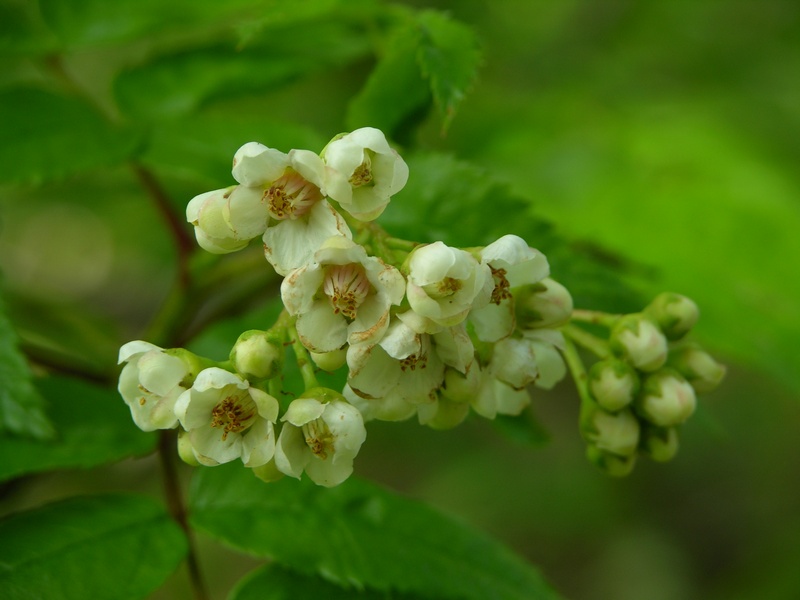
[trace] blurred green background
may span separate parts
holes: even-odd
[[[796,451],[800,409],[800,284],[800,4],[793,1],[678,0],[667,2],[465,0],[457,2],[414,2],[404,6],[442,9],[476,30],[484,55],[479,75],[444,135],[442,117],[408,89],[385,101],[409,109],[394,122],[394,137],[408,153],[413,186],[414,158],[442,152],[482,168],[467,184],[486,187],[478,226],[453,223],[447,234],[457,241],[495,231],[550,220],[541,241],[527,235],[529,244],[552,252],[553,275],[571,286],[581,307],[634,310],[663,289],[695,298],[703,311],[695,336],[729,365],[729,377],[683,429],[679,457],[665,466],[642,461],[627,480],[610,480],[585,461],[577,427],[577,398],[566,382],[553,393],[534,392],[534,408],[551,440],[537,449],[516,445],[478,418],[444,434],[411,424],[372,424],[356,472],[429,502],[494,534],[537,565],[564,596],[591,600],[797,598],[800,588],[800,460]],[[123,2],[114,10],[96,2],[5,2],[0,80],[2,130],[0,263],[10,312],[28,354],[44,364],[105,376],[121,342],[144,335],[144,327],[168,294],[177,263],[169,235],[126,160],[132,154],[158,176],[178,214],[193,195],[230,184],[229,162],[235,148],[252,138],[285,151],[294,146],[319,150],[332,135],[353,126],[370,111],[353,109],[376,62],[386,58],[385,34],[394,17],[373,10],[371,2],[260,3],[256,21],[236,20],[258,3],[240,0],[212,15],[152,10],[146,19]],[[6,489],[3,512],[84,487],[139,485],[153,464],[125,462],[100,481],[98,471],[38,476]],[[275,282],[254,247],[239,263],[253,299],[220,308],[199,307],[248,324],[248,312],[274,293]],[[424,235],[426,214],[402,212],[409,191],[392,203],[384,221]],[[89,142],[66,135],[48,141],[58,157],[42,152],[39,137],[66,122],[96,134]],[[221,327],[196,341],[205,348],[229,348],[236,327]],[[461,190],[441,198],[457,211]],[[206,560],[225,560],[208,544]],[[492,203],[495,192],[518,200]]]

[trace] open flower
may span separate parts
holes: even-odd
[[[404,187],[408,178],[408,167],[401,157],[390,147],[381,131],[370,127],[365,127],[339,137],[330,142],[323,152],[324,160],[328,168],[327,191],[329,196],[338,202],[343,209],[353,216],[363,221],[370,221],[378,217],[389,203],[391,197]]]
[[[120,375],[118,390],[129,407],[135,424],[144,431],[174,428],[177,424],[174,408],[176,400],[186,389],[182,384],[189,374],[190,370],[188,365],[178,357],[165,352],[162,348],[144,341],[131,341],[121,347],[119,353],[119,363],[127,362]]]
[[[318,485],[330,487],[340,484],[352,473],[354,459],[366,438],[366,431],[361,413],[341,396],[332,390],[317,388],[309,391],[291,403],[282,419],[283,425],[277,444],[275,455],[275,464],[280,471],[298,479],[303,471]]]
[[[475,329],[476,336],[483,341],[495,342],[512,334],[515,324],[515,315],[514,298],[510,289],[521,286],[534,284],[549,275],[549,265],[547,259],[541,252],[529,247],[523,238],[513,235],[505,235],[482,249],[480,253],[481,261],[489,266],[494,284],[489,303],[485,307],[475,309],[469,314],[469,318]]]
[[[279,406],[277,400],[259,389],[250,386],[248,382],[237,375],[213,366],[200,372],[191,388],[182,393],[175,405],[175,413],[187,434],[195,457],[199,463],[209,466],[230,462],[238,458],[248,467],[257,467],[266,463],[273,457],[275,446],[273,423],[277,420]]]
[[[313,352],[322,353],[339,349],[346,343],[354,344],[376,342],[382,337],[389,325],[389,306],[400,304],[404,295],[405,281],[398,270],[383,263],[380,259],[367,256],[365,249],[340,235],[326,241],[314,256],[314,262],[291,272],[284,280],[281,287],[282,299],[289,313],[297,316],[297,331],[302,343]]]
[[[488,265],[479,263],[471,254],[463,250],[447,246],[440,241],[415,249],[408,261],[407,297],[412,310],[423,319],[419,323],[418,333],[434,333],[463,321],[470,310],[484,307],[491,298],[494,282]]]

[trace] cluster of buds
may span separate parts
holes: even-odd
[[[235,152],[232,174],[238,185],[195,196],[186,209],[200,247],[217,255],[240,250],[261,235],[266,260],[283,279],[280,292],[285,310],[269,330],[244,332],[223,364],[196,356],[183,349],[162,349],[140,340],[124,345],[119,357],[124,366],[118,387],[138,426],[145,430],[178,428],[180,457],[193,464],[211,466],[239,459],[264,481],[305,474],[318,485],[336,486],[351,474],[355,457],[366,438],[365,422],[372,420],[400,421],[416,417],[421,424],[438,429],[454,428],[472,412],[486,418],[520,414],[530,402],[529,385],[550,389],[566,375],[571,346],[564,334],[573,315],[572,299],[566,288],[551,278],[547,257],[517,236],[507,235],[484,247],[456,248],[439,241],[426,244],[394,238],[373,222],[407,181],[408,167],[378,129],[364,128],[334,137],[319,154],[306,150],[278,151],[252,141]],[[643,315],[620,318],[610,338],[617,357],[596,365],[592,372],[591,413],[583,429],[598,460],[628,463],[638,447],[663,458],[672,442],[670,429],[690,415],[695,400],[686,390],[706,376],[691,348],[671,353],[675,365],[666,371],[667,337],[686,333],[688,317],[670,301],[659,300]],[[289,346],[301,372],[305,391],[282,406],[284,364]],[[347,368],[346,383],[340,391],[319,387],[315,373]],[[640,420],[647,420],[650,433],[640,435]],[[650,374],[640,384],[640,372]]]
[[[699,313],[696,304],[688,298],[675,293],[663,293],[656,297],[643,312],[621,316],[592,314],[588,319],[609,325],[607,352],[600,351],[602,358],[590,368],[581,413],[581,431],[588,444],[587,453],[589,459],[611,474],[621,476],[630,472],[639,453],[656,461],[663,462],[672,459],[678,449],[678,429],[695,411],[697,394],[711,391],[721,382],[726,370],[695,343],[686,341],[686,336],[698,319]],[[575,334],[575,340],[580,343],[586,334]]]

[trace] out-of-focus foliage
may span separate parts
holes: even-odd
[[[3,398],[0,444],[1,512],[23,511],[0,523],[1,539],[30,540],[53,552],[45,557],[7,545],[9,566],[30,558],[30,571],[0,573],[7,591],[21,574],[41,583],[40,597],[107,596],[112,575],[144,573],[129,597],[146,597],[167,575],[184,553],[183,537],[161,507],[135,496],[96,497],[40,507],[41,499],[73,495],[88,475],[68,469],[91,469],[153,450],[155,437],[136,431],[113,387],[117,346],[160,330],[165,345],[182,344],[222,360],[242,329],[270,326],[278,290],[258,247],[221,259],[187,251],[164,217],[171,214],[186,237],[192,233],[182,214],[190,197],[232,183],[229,160],[240,145],[253,139],[283,150],[295,147],[317,151],[337,132],[369,124],[386,129],[409,162],[411,179],[380,219],[395,236],[473,246],[513,231],[547,254],[553,275],[572,290],[577,306],[624,312],[638,309],[663,288],[690,295],[703,309],[697,333],[708,348],[724,352],[733,375],[683,431],[680,455],[670,465],[643,465],[629,481],[610,481],[585,462],[577,430],[577,401],[567,392],[535,395],[532,415],[490,428],[471,422],[453,432],[431,432],[412,423],[372,425],[356,472],[428,501],[492,533],[534,562],[565,596],[592,599],[794,598],[800,586],[797,571],[800,500],[793,449],[798,425],[800,294],[795,272],[800,260],[800,155],[800,5],[786,0],[681,2],[468,0],[390,4],[377,0],[270,0],[200,1],[5,0],[0,3],[0,257],[10,331],[2,335]],[[233,598],[343,594],[324,568],[305,578],[271,565],[241,580]],[[34,376],[61,371],[36,382],[56,433],[52,441],[23,436],[47,430],[18,348],[32,360]],[[251,566],[234,557],[218,572],[208,569],[211,588],[220,598]],[[56,552],[53,528],[75,526],[87,535],[74,555]],[[140,489],[142,462],[115,467],[128,491]],[[59,590],[39,573],[68,570],[83,587]],[[120,526],[134,536],[132,544],[109,545],[106,533]],[[98,565],[111,557],[120,567],[95,580]],[[198,276],[191,289],[181,291],[179,268]],[[218,565],[220,549],[213,549],[202,566]],[[160,205],[141,173],[155,180]],[[288,372],[288,389],[296,389],[297,372]],[[368,585],[363,597],[380,594]]]

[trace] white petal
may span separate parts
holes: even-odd
[[[352,459],[335,462],[329,459],[323,461],[313,455],[305,467],[305,472],[312,481],[318,485],[328,487],[333,487],[338,485],[347,479],[353,472]]]
[[[232,175],[240,184],[250,187],[259,187],[269,184],[280,177],[289,165],[289,159],[287,155],[275,149],[269,148],[257,142],[248,142],[236,151],[233,161]]]
[[[506,338],[496,343],[489,367],[490,373],[502,381],[517,389],[521,389],[535,380],[538,375],[538,371],[534,353],[530,341],[514,338]]]
[[[461,325],[449,328],[433,336],[436,346],[436,352],[445,364],[450,366],[462,373],[466,373],[469,366],[474,361],[474,346],[469,336],[466,331],[466,327],[462,324]]]
[[[274,458],[276,466],[282,473],[299,479],[304,469],[312,456],[310,450],[306,444],[301,430],[289,424],[284,424],[276,444]]]
[[[426,285],[438,282],[448,276],[450,269],[456,264],[456,256],[454,249],[447,247],[443,242],[438,241],[416,249],[412,254],[409,263],[409,281],[420,287]]]
[[[237,186],[228,197],[226,203],[223,214],[227,224],[236,239],[243,240],[249,240],[263,234],[266,229],[269,216],[267,206],[263,199],[263,190],[241,186]]]
[[[322,191],[323,195],[327,195],[324,188],[325,180],[325,166],[321,158],[314,152],[307,150],[300,150],[294,149],[289,152],[289,159],[293,168],[306,180],[317,186]]]
[[[309,311],[299,315],[296,324],[298,336],[303,345],[310,350],[317,353],[331,352],[340,348],[347,342],[348,332],[348,324],[343,314],[335,314],[329,300],[326,298],[315,301]]]
[[[358,345],[348,348],[347,360],[350,370],[348,383],[353,390],[363,397],[372,398],[382,398],[398,386],[401,372],[398,361],[389,356],[381,346]]]
[[[539,372],[539,376],[535,383],[536,386],[544,389],[552,389],[557,383],[563,379],[567,372],[567,368],[563,359],[556,347],[548,343],[532,340],[531,342]]]
[[[508,300],[503,300],[498,304],[490,303],[480,309],[472,310],[469,314],[469,321],[473,324],[475,332],[478,338],[483,341],[492,343],[509,336],[513,332],[515,324],[514,308],[512,303]]]
[[[139,380],[146,389],[156,394],[163,396],[169,393],[188,373],[188,369],[183,361],[178,358],[157,350],[146,353],[138,360]]]
[[[198,459],[203,463],[202,457],[213,461],[218,464],[223,464],[241,457],[242,440],[239,434],[231,433],[223,440],[223,431],[217,428],[213,428],[209,425],[193,430],[189,432],[189,439]]]
[[[326,405],[313,398],[299,398],[292,401],[281,420],[289,423],[297,427],[300,427],[318,418],[323,414]]]
[[[289,314],[294,316],[309,311],[314,303],[316,295],[322,286],[324,278],[324,273],[319,263],[310,264],[293,270],[286,276],[281,285],[281,294],[282,300]]]
[[[358,309],[356,317],[347,329],[347,340],[350,344],[369,343],[378,343],[389,327],[389,302],[383,294],[369,296]]]
[[[248,390],[252,399],[256,404],[258,413],[261,418],[273,423],[277,421],[279,410],[279,402],[272,396],[257,388],[252,387]]]
[[[249,383],[236,374],[217,367],[212,367],[203,370],[198,375],[193,385],[193,389],[201,392],[212,389],[220,389],[228,385],[234,385],[241,389],[248,389]]]
[[[275,442],[273,426],[270,422],[264,419],[256,419],[252,426],[246,431],[242,437],[242,443],[241,458],[246,467],[257,467],[267,463],[273,458],[275,450]]]

